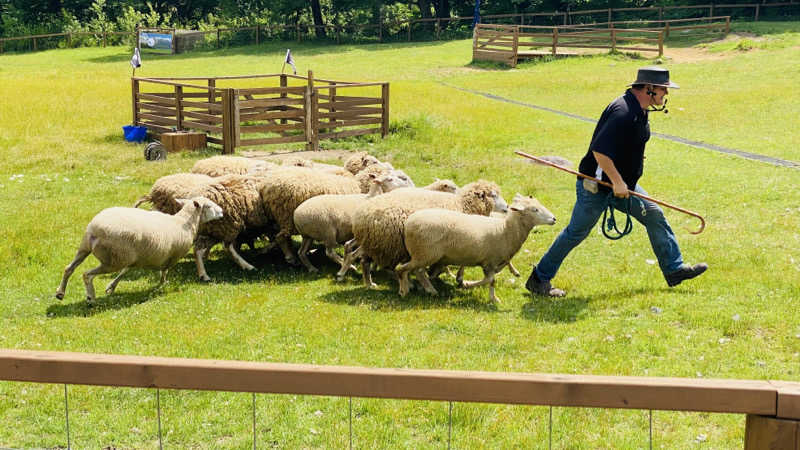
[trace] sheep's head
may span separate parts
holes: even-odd
[[[510,208],[513,211],[528,217],[533,221],[533,225],[551,225],[555,224],[556,220],[555,216],[537,200],[535,198],[521,195],[522,194],[517,193],[512,201]]]
[[[451,193],[455,194],[458,190],[458,186],[451,180],[447,179],[441,180],[437,178],[434,182],[427,186],[426,185],[426,189],[442,192]]]
[[[483,180],[479,180],[465,186],[456,193],[461,197],[464,207],[464,212],[475,214],[488,215],[493,211],[502,212],[504,213],[508,211],[508,205],[500,194],[500,189],[495,183]]]
[[[354,175],[366,168],[380,163],[378,159],[371,155],[365,152],[357,152],[347,159],[344,165],[344,167]]]
[[[219,219],[223,217],[223,211],[221,207],[212,201],[204,197],[194,197],[191,199],[176,199],[176,202],[183,208],[187,205],[192,204],[195,209],[200,211],[200,223],[205,223],[214,220]]]

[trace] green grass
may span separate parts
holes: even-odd
[[[285,265],[279,255],[245,255],[259,270],[244,274],[220,251],[206,265],[214,283],[199,283],[191,259],[179,262],[165,287],[156,291],[157,273],[132,270],[112,296],[100,295],[97,308],[86,308],[80,274],[94,265],[92,257],[74,274],[63,302],[52,298],[64,267],[72,258],[85,225],[103,207],[132,204],[159,176],[185,170],[210,152],[173,154],[163,163],[143,160],[142,146],[123,143],[120,126],[130,123],[130,54],[123,48],[95,48],[0,56],[0,232],[6,245],[0,246],[0,347],[9,348],[361,366],[584,374],[799,380],[800,358],[800,282],[800,172],[652,138],[642,184],[652,195],[703,214],[709,223],[703,235],[688,234],[698,222],[677,212],[667,212],[688,261],[708,261],[712,268],[701,278],[669,290],[657,269],[643,229],[635,224],[633,235],[612,243],[593,233],[566,261],[554,283],[570,293],[562,300],[529,297],[522,281],[503,271],[498,282],[499,307],[487,303],[487,290],[462,291],[446,278],[439,299],[415,292],[401,300],[386,275],[378,275],[379,291],[366,291],[355,277],[340,285],[331,278],[336,268],[315,256],[324,273],[315,276]],[[325,148],[364,148],[406,170],[420,185],[445,176],[461,184],[483,177],[499,183],[507,199],[519,192],[536,195],[559,218],[559,226],[536,228],[514,261],[525,276],[567,221],[574,201],[574,178],[551,169],[531,165],[512,154],[515,149],[579,161],[592,134],[591,124],[537,110],[491,100],[445,86],[441,82],[593,118],[634,79],[636,69],[653,61],[610,55],[524,64],[513,70],[471,64],[470,40],[438,43],[353,46],[291,45],[299,69],[323,78],[391,82],[392,135],[386,138],[323,143]],[[671,91],[671,114],[652,116],[652,130],[799,162],[800,129],[792,92],[800,71],[796,63],[798,23],[782,24],[741,24],[742,28],[787,43],[746,51],[720,49],[726,58],[667,65],[681,89]],[[154,448],[158,443],[154,391],[73,386],[69,388],[72,443],[76,448]],[[250,445],[252,397],[248,394],[161,391],[162,423],[167,447],[242,448]],[[257,395],[258,445],[291,448],[340,448],[348,446],[348,399],[281,395]],[[447,442],[447,403],[353,399],[354,445],[360,448],[442,448]],[[453,415],[453,446],[476,448],[547,448],[549,408],[455,403]],[[0,447],[64,447],[63,386],[0,382]],[[554,408],[554,448],[647,448],[647,411]],[[286,48],[273,44],[172,56],[144,56],[143,76],[227,75],[278,72]],[[742,447],[743,416],[655,411],[653,429],[655,448],[684,448],[701,444],[716,448]],[[97,278],[98,292],[111,279]]]

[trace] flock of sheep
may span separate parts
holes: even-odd
[[[447,179],[419,189],[404,172],[361,151],[348,158],[342,167],[296,158],[279,165],[261,160],[232,156],[218,156],[198,161],[190,172],[161,177],[133,208],[117,207],[105,209],[95,216],[87,227],[74,259],[66,268],[55,297],[63,299],[69,276],[92,253],[101,264],[83,274],[88,304],[95,302],[93,279],[96,275],[119,272],[104,291],[111,295],[123,274],[131,267],[160,269],[162,285],[170,268],[193,248],[199,278],[210,281],[203,262],[209,250],[220,242],[243,271],[256,269],[239,254],[240,246],[247,243],[253,249],[256,238],[267,237],[271,243],[260,251],[264,252],[278,245],[289,264],[302,263],[310,272],[316,272],[307,255],[314,241],[324,244],[326,255],[341,267],[336,276],[340,281],[359,259],[365,286],[375,288],[371,275],[372,265],[395,272],[401,297],[410,290],[409,272],[413,272],[426,293],[437,293],[429,278],[439,276],[449,265],[460,266],[457,281],[462,288],[489,284],[489,300],[499,301],[494,292],[494,275],[506,265],[518,276],[510,262],[536,224],[555,224],[555,217],[535,199],[517,194],[509,208],[496,184],[481,180],[459,187]],[[463,281],[464,266],[481,266],[485,278],[476,282]],[[294,250],[291,237],[299,234],[303,239],[298,251]],[[138,209],[143,203],[151,203],[152,211]],[[344,244],[344,257],[335,251]]]

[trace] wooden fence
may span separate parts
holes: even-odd
[[[607,49],[613,51],[651,52],[663,55],[664,39],[672,33],[678,32],[684,35],[688,32],[695,34],[728,33],[730,29],[730,16],[695,19],[685,19],[650,21],[629,21],[596,23],[584,25],[544,26],[487,24],[476,24],[473,35],[473,61],[483,60],[499,62],[515,67],[520,59],[546,55],[554,56],[576,54],[572,49]]]
[[[198,130],[207,133],[207,142],[222,145],[224,153],[233,153],[237,147],[304,142],[308,150],[318,150],[320,140],[379,133],[384,137],[388,134],[389,120],[389,83],[357,83],[313,78],[313,74],[310,70],[307,77],[283,74],[210,77],[132,78],[132,124],[142,125],[155,132],[165,132],[175,130]],[[251,85],[255,87],[222,87],[236,83]]]
[[[800,449],[800,383],[776,381],[597,376],[371,368],[190,359],[17,350],[0,350],[0,380],[27,382],[149,388],[201,390],[445,401],[577,407],[694,411],[747,414],[744,449]]]

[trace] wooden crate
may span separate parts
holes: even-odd
[[[206,134],[201,132],[187,131],[181,131],[177,132],[173,132],[161,133],[160,140],[164,147],[170,152],[185,150],[192,150],[204,148],[206,147]]]

